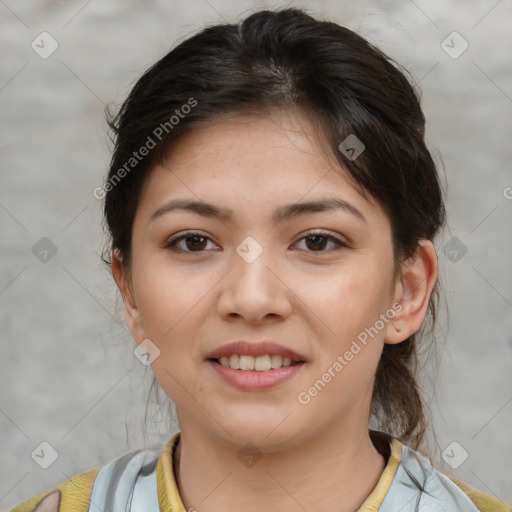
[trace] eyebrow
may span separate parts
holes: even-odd
[[[345,200],[340,198],[326,197],[312,201],[288,204],[275,209],[272,215],[272,221],[276,223],[289,220],[296,217],[312,213],[322,212],[336,210],[342,210],[355,216],[362,221],[368,223],[361,211]],[[166,203],[153,213],[148,221],[151,222],[157,218],[169,212],[180,210],[191,212],[204,217],[215,218],[224,222],[229,221],[233,218],[233,210],[202,201],[181,199],[175,199]]]

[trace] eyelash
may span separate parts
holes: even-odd
[[[199,254],[205,252],[204,250],[198,251],[193,251],[178,249],[176,249],[177,243],[187,238],[191,238],[194,236],[198,236],[204,239],[211,240],[209,237],[203,235],[199,232],[195,231],[188,231],[167,241],[164,246],[165,249],[168,249],[173,252],[190,253],[197,253]],[[348,247],[344,242],[326,232],[320,231],[312,231],[305,234],[299,241],[315,236],[322,237],[334,243],[337,247],[335,250],[340,250],[341,248]],[[332,250],[322,250],[320,251],[305,251],[312,253],[328,253]]]

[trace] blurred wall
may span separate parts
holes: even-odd
[[[428,142],[437,159],[447,191],[448,228],[437,243],[442,283],[449,314],[441,312],[437,331],[440,371],[425,380],[435,428],[431,448],[442,467],[484,491],[512,503],[512,307],[511,234],[512,192],[511,153],[512,117],[512,69],[510,62],[512,4],[504,1],[320,1],[279,3],[224,0],[153,1],[85,0],[67,1],[3,0],[0,4],[0,36],[3,48],[0,73],[1,159],[0,203],[1,251],[0,284],[1,355],[0,360],[0,509],[6,509],[81,472],[104,464],[124,452],[145,446],[160,446],[178,429],[177,425],[150,421],[145,436],[143,420],[152,373],[132,354],[135,346],[125,325],[112,280],[102,263],[101,203],[92,193],[102,183],[108,166],[109,148],[104,119],[105,104],[119,104],[141,73],[179,41],[208,24],[226,20],[232,22],[264,7],[300,6],[360,33],[408,68],[420,84],[428,127]],[[34,456],[43,449],[45,460]]]

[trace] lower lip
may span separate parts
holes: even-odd
[[[291,366],[273,369],[266,371],[244,370],[236,370],[222,365],[212,360],[207,360],[210,365],[224,380],[235,387],[245,390],[258,390],[271,388],[289,379],[295,375],[300,371],[304,364],[304,362],[297,363]]]

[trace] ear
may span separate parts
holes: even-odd
[[[124,306],[126,322],[136,343],[140,344],[144,339],[143,329],[141,324],[140,313],[136,302],[132,279],[129,271],[124,268],[120,251],[116,249],[113,254],[111,265],[112,274],[122,296]]]
[[[395,285],[395,304],[399,304],[401,308],[395,308],[396,314],[389,324],[384,341],[390,344],[400,343],[416,332],[420,327],[427,314],[429,300],[437,278],[438,272],[437,254],[431,240],[420,240],[415,254],[401,265],[401,269]]]

